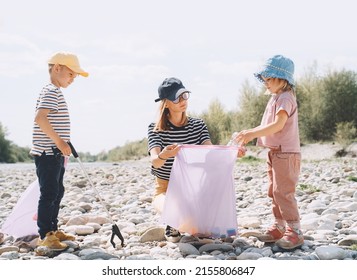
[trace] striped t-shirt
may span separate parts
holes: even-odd
[[[65,141],[70,141],[70,119],[67,104],[60,88],[52,84],[47,84],[42,90],[37,101],[36,106],[36,111],[39,109],[51,109],[47,117],[50,123],[57,134]],[[36,156],[41,155],[45,151],[47,155],[53,155],[52,147],[55,147],[55,143],[41,130],[38,124],[34,121],[33,132],[33,137],[32,141],[33,145],[31,151],[30,149],[30,154]]]
[[[154,131],[155,123],[151,123],[148,128],[148,148],[149,154],[151,149],[158,146],[161,150],[168,145],[171,145],[175,143],[182,144],[188,144],[199,145],[210,139],[209,133],[206,125],[203,120],[196,118],[188,117],[188,121],[186,125],[182,127],[177,127],[170,123],[169,124],[170,129],[166,131]],[[151,173],[161,179],[169,180],[171,170],[173,165],[174,157],[168,159],[162,167],[158,168],[151,167]]]

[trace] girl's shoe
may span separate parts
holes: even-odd
[[[175,243],[179,242],[181,238],[181,235],[179,231],[171,227],[172,226],[167,225],[166,229],[165,230],[165,237],[167,241]]]
[[[302,234],[300,230],[293,230],[292,228],[288,227],[284,235],[281,239],[276,242],[276,245],[282,248],[287,250],[294,249],[303,245],[304,241],[303,235]]]
[[[284,235],[285,231],[285,227],[281,227],[276,224],[275,223],[272,227],[267,230],[264,234],[257,236],[258,240],[259,240],[262,242],[269,243],[273,243],[281,239]]]

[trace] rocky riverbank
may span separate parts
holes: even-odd
[[[318,145],[303,148],[303,160],[300,180],[296,193],[301,216],[301,220],[305,241],[301,248],[290,251],[283,251],[276,246],[262,243],[254,236],[256,232],[262,231],[272,223],[271,202],[267,195],[267,181],[265,160],[237,161],[234,171],[234,179],[236,192],[238,229],[239,235],[233,238],[209,239],[200,239],[187,235],[182,238],[180,243],[167,242],[164,237],[164,226],[160,224],[159,219],[151,204],[153,192],[154,179],[150,172],[150,164],[147,158],[136,161],[129,161],[112,164],[85,164],[86,170],[107,207],[111,217],[119,227],[125,240],[125,246],[121,247],[118,238],[114,249],[110,241],[112,224],[95,191],[90,186],[78,164],[73,163],[68,166],[65,179],[66,191],[60,212],[60,224],[62,230],[76,235],[76,241],[66,241],[70,248],[60,253],[45,251],[35,253],[36,236],[30,236],[17,241],[11,236],[0,234],[0,260],[49,259],[83,260],[96,259],[149,260],[166,259],[172,260],[181,259],[228,260],[243,259],[289,259],[322,260],[330,259],[349,260],[357,259],[357,158],[351,155],[340,158],[334,156],[339,147],[322,147]],[[36,178],[33,165],[0,165],[0,227],[9,215],[23,192]],[[258,159],[264,157],[262,152],[249,152]]]

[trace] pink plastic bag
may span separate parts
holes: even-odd
[[[238,148],[231,146],[205,145],[183,145],[174,162],[171,173],[163,211],[161,218],[163,223],[167,224],[181,231],[194,235],[202,235],[215,237],[232,236],[237,234],[236,198],[235,193],[233,177],[233,170],[237,157]]]
[[[4,223],[2,227],[1,232],[8,234],[17,238],[29,235],[38,235],[37,220],[37,212],[38,204],[40,193],[40,188],[38,180],[36,180],[30,184],[22,195],[13,209],[12,213],[8,217]]]

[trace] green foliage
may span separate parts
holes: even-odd
[[[356,251],[357,251],[357,244],[354,244],[350,246],[350,249]]]
[[[10,163],[21,162],[30,161],[31,159],[30,155],[29,154],[29,149],[20,147],[14,144],[10,141],[6,139],[6,129],[2,127],[4,126],[0,123],[0,162],[5,163]]]
[[[301,78],[297,84],[296,89],[297,99],[298,103],[299,119],[299,128],[302,141],[315,141],[320,138],[319,131],[321,130],[320,126],[319,115],[321,114],[320,109],[320,104],[321,102],[319,94],[321,90],[320,79],[316,74],[316,64],[307,71],[305,75]]]
[[[249,156],[245,156],[239,159],[240,162],[251,163],[256,162],[260,162],[264,161],[260,159],[250,155]]]
[[[296,187],[299,189],[309,194],[315,193],[316,192],[320,192],[321,190],[314,186],[307,184],[300,184]]]
[[[265,94],[265,89],[258,90],[253,87],[246,81],[243,85],[239,97],[239,104],[235,122],[234,121],[233,127],[236,131],[240,131],[240,130],[252,128],[260,125],[261,119],[264,113],[266,105],[270,97],[270,96]]]
[[[347,179],[347,180],[355,182],[357,182],[357,177],[353,176],[349,176]]]
[[[148,147],[147,139],[145,138],[139,141],[135,141],[126,143],[123,147],[118,147],[113,149],[109,151],[105,160],[110,161],[119,161],[133,159],[139,159],[144,157],[148,155],[147,149]]]
[[[20,147],[14,144],[11,145],[12,155],[14,159],[14,162],[27,162],[32,161],[32,156],[29,154],[30,150],[31,149],[27,148]]]
[[[5,138],[6,134],[6,132],[1,123],[0,124],[0,162],[12,163],[14,160],[11,154],[11,142],[9,141]]]
[[[229,117],[229,113],[226,113],[222,104],[218,100],[214,100],[209,106],[208,111],[202,113],[199,117],[203,119],[205,122],[209,131],[212,143],[215,144],[226,144],[230,138],[232,133],[231,124],[231,118]]]
[[[337,124],[342,123],[357,123],[357,73],[350,71],[343,70],[341,71],[330,71],[325,77],[317,77],[314,70],[309,72],[298,82],[297,90],[299,105],[300,131],[303,140],[310,141],[332,141],[336,135]]]
[[[351,122],[345,122],[337,123],[336,128],[336,132],[334,136],[335,136],[335,141],[346,147],[347,146],[353,142],[356,137],[357,133],[357,129],[353,121]]]

